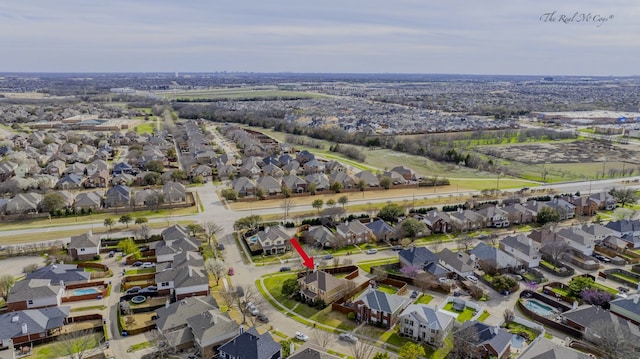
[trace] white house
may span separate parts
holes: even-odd
[[[539,252],[540,244],[534,241],[529,237],[520,233],[519,235],[505,237],[500,243],[500,249],[513,256],[520,262],[530,268],[538,267],[540,262],[541,256]]]
[[[94,236],[90,230],[89,232],[77,236],[73,236],[70,238],[70,242],[68,246],[68,253],[72,256],[74,260],[92,260],[95,256],[99,254],[99,250],[101,242],[100,236]]]
[[[420,341],[436,347],[442,346],[443,341],[452,328],[455,321],[454,316],[444,313],[426,305],[415,304],[411,304],[399,315],[400,331],[403,335],[410,338],[415,341]]]

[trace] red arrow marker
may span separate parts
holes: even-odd
[[[314,263],[314,259],[313,257],[309,257],[303,249],[295,238],[291,238],[290,241],[292,245],[299,254],[301,257],[303,261],[303,265],[311,269],[315,269]]]

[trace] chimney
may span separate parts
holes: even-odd
[[[193,275],[192,271],[192,267],[190,265],[188,268],[189,273],[189,277],[192,277]]]
[[[536,206],[537,204],[537,200],[533,200],[533,206]]]
[[[638,304],[640,300],[640,295],[636,295],[633,300],[634,305],[635,304]]]
[[[27,323],[22,323],[21,328],[23,336],[24,334],[25,336],[28,332],[28,330]]]
[[[169,308],[170,304],[170,302],[168,298],[165,302],[165,308]]]
[[[241,325],[239,327],[239,333],[242,334],[244,333],[244,327],[245,326]]]

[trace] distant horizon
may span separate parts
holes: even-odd
[[[538,77],[542,78],[549,77],[572,78],[627,78],[640,77],[640,74],[626,75],[603,75],[581,74],[535,74],[515,73],[511,74],[491,73],[461,73],[417,72],[302,72],[280,71],[229,71],[220,70],[216,71],[112,71],[8,71],[4,72],[0,71],[0,75],[76,75],[99,74],[124,74],[149,75],[158,74],[175,76],[176,73],[179,77],[184,74],[234,74],[251,75],[251,74],[262,75],[354,75],[415,76],[471,76],[488,77],[492,76],[501,77]]]

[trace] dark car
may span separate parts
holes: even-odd
[[[280,270],[280,272],[286,272],[291,270],[291,268],[289,267],[281,267]]]
[[[218,244],[217,249],[220,250],[224,250],[225,248],[223,244]]]
[[[325,260],[330,260],[334,258],[334,256],[330,254],[328,254],[322,257]]]
[[[410,298],[414,299],[418,297],[418,293],[417,291],[413,291],[410,296]]]
[[[124,293],[129,294],[135,294],[142,290],[140,286],[135,286],[130,288]]]
[[[396,245],[392,247],[392,250],[397,251],[399,251],[403,249],[402,246],[401,246]]]
[[[269,318],[267,316],[263,314],[259,314],[257,317],[258,320],[263,323],[267,323],[269,322]]]
[[[138,267],[142,266],[143,262],[139,261],[137,261],[132,264],[134,267]]]
[[[143,288],[138,292],[141,293],[148,293],[157,292],[157,287],[155,286],[150,286]]]

